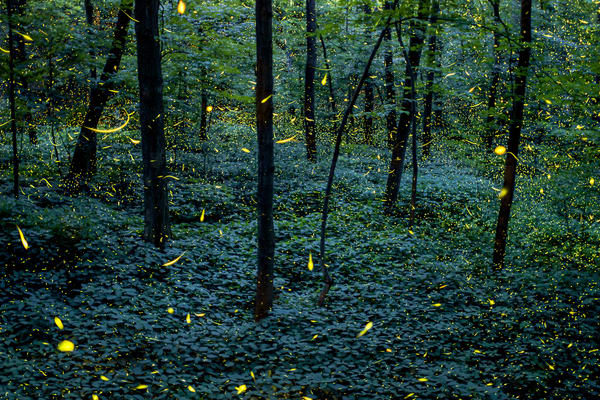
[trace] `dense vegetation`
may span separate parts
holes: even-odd
[[[0,16],[2,94],[0,124],[0,397],[10,399],[193,399],[511,399],[591,399],[600,397],[600,191],[600,6],[596,1],[405,0],[396,2],[228,0],[218,2],[137,0],[71,1],[7,0]]]

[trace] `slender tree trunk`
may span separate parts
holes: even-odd
[[[325,43],[322,35],[319,35],[321,44],[322,46],[324,63],[325,63],[326,70],[329,76],[328,83],[329,93],[330,91],[329,98],[330,106],[333,113],[337,113],[337,110],[334,92],[333,85],[332,71],[327,57],[327,53]]]
[[[500,17],[500,0],[489,0],[493,10],[494,21],[493,42],[494,62],[491,73],[492,73],[488,99],[488,109],[486,121],[486,127],[487,131],[486,138],[487,147],[490,148],[493,146],[493,140],[497,130],[496,117],[496,110],[497,94],[500,77],[500,39],[500,35],[499,31],[501,22]]]
[[[202,86],[201,91],[201,110],[200,133],[200,141],[206,141],[208,137],[207,134],[207,115],[208,97],[206,88],[207,82],[207,72],[205,67],[201,67],[201,72],[202,76],[201,81]]]
[[[274,167],[273,144],[273,85],[272,26],[272,0],[257,0],[255,8],[256,16],[256,35],[257,67],[256,104],[258,147],[258,188],[257,192],[258,244],[258,251],[257,288],[255,304],[255,317],[257,321],[267,316],[273,304],[273,272],[275,241],[274,236],[273,207],[273,181]]]
[[[393,146],[396,129],[396,107],[394,82],[395,83],[393,67],[393,46],[391,42],[392,37],[391,32],[391,28],[387,26],[384,38],[386,49],[384,55],[385,86],[387,105],[386,119],[387,137],[388,146],[391,147]],[[391,10],[392,4],[390,1],[386,1],[385,6],[385,10]]]
[[[410,130],[412,107],[412,102],[417,100],[411,94],[412,79],[411,70],[414,70],[415,76],[420,62],[423,44],[424,44],[424,33],[423,24],[426,19],[429,8],[428,0],[419,0],[417,20],[411,23],[412,29],[406,63],[405,80],[403,88],[403,100],[401,104],[401,111],[397,129],[397,133],[393,148],[384,198],[384,208],[386,213],[391,213],[396,203],[404,165],[404,161],[406,150],[406,145]],[[396,24],[399,38],[402,32],[398,28],[399,24]]]
[[[385,35],[385,30],[390,26],[391,16],[388,17],[366,64],[361,77],[354,90],[350,101],[347,106],[336,134],[336,139],[325,193],[322,213],[320,245],[320,262],[324,285],[318,300],[318,305],[322,306],[328,293],[334,282],[325,263],[325,250],[327,221],[329,213],[329,202],[331,198],[332,188],[343,135],[347,122],[361,90],[362,86],[367,78],[372,63]],[[398,4],[399,0],[395,0],[393,7],[394,11]]]
[[[15,47],[14,45],[12,13],[14,5],[13,5],[11,0],[7,0],[8,33],[9,57],[9,97],[11,121],[12,142],[13,158],[13,194],[15,198],[19,198],[19,159],[17,145],[16,107],[15,102],[15,84],[14,63]]]
[[[91,36],[92,29],[94,25],[93,17],[94,9],[91,0],[84,0],[84,4],[86,15],[86,21],[89,28],[90,38]],[[95,66],[90,67],[90,76],[94,81],[97,77],[97,74]],[[95,55],[92,45],[90,45],[89,53],[91,58],[93,59]]]
[[[365,144],[370,145],[372,144],[373,134],[373,119],[372,114],[374,110],[374,90],[371,78],[369,76],[370,72],[369,70],[365,84],[365,106],[364,110],[366,114],[364,117],[364,140]],[[365,15],[368,17],[371,12],[371,9],[369,5],[365,3],[364,8]],[[370,29],[367,27],[365,34],[367,40],[371,39],[370,38]]]
[[[21,117],[27,132],[31,144],[37,144],[37,132],[36,127],[33,122],[33,116],[29,105],[29,101],[32,96],[29,89],[29,82],[25,74],[22,72],[18,75],[20,89],[19,92],[23,98],[20,106],[21,110]],[[27,56],[25,48],[26,39],[22,35],[13,36],[13,41],[16,42],[14,47],[13,62],[23,66],[27,63]],[[16,15],[23,18],[27,2],[26,0],[12,0],[6,3],[10,4],[13,17]],[[25,69],[21,67],[16,69],[23,71]]]
[[[135,19],[139,21],[135,25],[137,48],[137,58],[140,101],[140,126],[142,141],[142,148],[144,195],[144,240],[152,243],[157,247],[163,248],[166,242],[171,236],[168,211],[167,180],[164,128],[163,95],[163,84],[158,20],[159,12],[159,0],[135,0]]]
[[[315,35],[316,29],[316,21],[315,0],[306,0],[306,12],[307,26],[306,30],[307,36],[307,55],[305,71],[304,92],[304,121],[307,155],[307,159],[312,162],[316,161],[316,148],[315,125],[314,94],[314,81],[316,62],[316,39]]]
[[[437,23],[439,11],[439,0],[433,0],[432,6],[432,10],[430,18],[431,31],[428,43],[428,65],[429,69],[426,74],[425,97],[423,120],[423,156],[427,158],[430,154],[430,145],[432,141],[432,137],[431,133],[432,127],[432,118],[433,98],[434,92],[433,88],[437,65],[436,59],[437,37]]]
[[[493,257],[493,266],[496,271],[504,268],[504,262],[508,227],[515,186],[517,161],[521,131],[523,124],[524,107],[526,98],[527,76],[529,70],[532,38],[531,29],[531,18],[532,0],[521,0],[521,13],[520,28],[522,44],[519,53],[518,65],[515,74],[515,81],[513,99],[513,113],[510,121],[508,147],[505,167],[503,188],[501,192],[501,201],[495,237]]]
[[[110,79],[117,71],[125,49],[127,33],[130,19],[126,14],[131,14],[133,0],[122,0],[119,7],[119,11],[112,44],[100,79],[96,86],[91,89],[89,103],[74,152],[67,181],[70,190],[79,191],[80,183],[87,183],[96,171],[97,153],[97,133],[87,128],[96,129],[101,116],[111,93],[110,91],[114,85]]]
[[[62,177],[62,174],[60,166],[60,159],[59,157],[57,140],[55,134],[54,107],[54,69],[52,61],[52,55],[48,53],[48,94],[47,113],[47,117],[50,122],[51,126],[51,135],[52,143],[56,159],[58,171],[60,176]]]

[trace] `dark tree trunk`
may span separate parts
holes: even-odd
[[[369,77],[370,71],[367,71],[367,78],[365,82],[365,106],[364,111],[366,115],[364,117],[364,142],[368,145],[372,144],[373,132],[373,119],[372,114],[374,110],[374,90],[372,81]],[[371,13],[371,9],[369,5],[365,4],[364,7],[364,11],[367,16]],[[370,38],[370,30],[371,29],[367,28],[366,33],[366,39],[369,40]]]
[[[29,90],[29,86],[27,78],[22,71],[19,75],[19,91],[22,97],[21,112],[22,118],[31,144],[37,144],[37,131],[33,121],[33,117],[29,105],[29,100],[32,96]],[[25,47],[26,40],[22,35],[13,36],[13,40],[16,44],[13,49],[13,69],[15,62],[21,65],[25,65],[27,62],[27,57]],[[26,4],[26,0],[11,0],[6,2],[11,8],[11,15],[15,16],[15,14],[21,17],[24,15]],[[19,68],[21,71],[25,68]]]
[[[509,130],[508,150],[506,156],[503,188],[501,192],[501,201],[495,237],[493,257],[493,266],[496,271],[504,268],[504,262],[508,227],[515,186],[517,161],[521,131],[523,124],[524,106],[526,98],[527,76],[529,70],[532,38],[531,29],[531,16],[532,0],[521,0],[521,14],[520,29],[522,37],[517,68],[515,72],[515,81],[513,99],[513,112],[510,123]]]
[[[164,127],[163,96],[163,84],[159,32],[158,26],[159,0],[135,0],[135,19],[139,21],[135,25],[137,48],[137,58],[140,101],[140,126],[142,142],[143,175],[144,191],[144,240],[152,243],[157,247],[163,248],[166,242],[171,236],[168,211],[167,181]]]
[[[384,207],[386,212],[390,214],[396,203],[399,187],[403,171],[407,140],[409,136],[413,110],[412,103],[417,100],[412,95],[412,80],[411,70],[414,71],[415,77],[420,62],[422,50],[424,42],[424,23],[426,20],[428,11],[428,0],[419,0],[417,20],[411,23],[412,29],[406,63],[405,78],[403,89],[403,98],[400,111],[401,111],[397,129],[397,134],[394,143],[384,198]],[[398,34],[400,39],[401,32],[398,28]]]
[[[257,0],[255,8],[256,16],[257,83],[256,88],[256,104],[258,147],[258,188],[257,192],[258,246],[258,252],[257,287],[255,305],[255,319],[259,320],[267,316],[273,304],[273,272],[275,241],[274,236],[273,207],[273,182],[274,168],[273,145],[273,100],[272,19],[272,0]]]
[[[396,129],[396,108],[394,83],[395,83],[393,67],[393,46],[391,42],[392,37],[391,32],[391,28],[387,26],[384,38],[386,45],[386,49],[384,55],[385,83],[386,97],[388,110],[386,113],[386,123],[388,146],[392,147],[393,146]],[[392,4],[390,1],[386,1],[385,6],[385,10],[391,10]]]
[[[486,139],[487,147],[491,148],[493,144],[493,140],[497,132],[496,113],[497,92],[500,79],[500,35],[499,31],[501,22],[500,17],[500,0],[489,0],[490,3],[493,9],[494,22],[493,41],[494,63],[492,67],[492,74],[488,99],[488,108],[486,122],[486,130],[487,128]]]
[[[13,160],[13,194],[15,198],[19,198],[19,161],[17,145],[16,107],[15,102],[15,82],[14,65],[15,47],[14,45],[12,13],[14,5],[11,0],[7,0],[8,33],[9,57],[9,97],[11,121],[12,142]]]
[[[133,0],[121,0],[112,43],[103,71],[96,86],[91,89],[89,103],[74,152],[67,181],[70,190],[78,191],[81,183],[87,183],[96,170],[97,133],[87,128],[96,129],[111,92],[114,85],[110,79],[117,71],[125,49],[127,33],[130,19],[126,14],[131,14]]]
[[[430,145],[432,141],[432,137],[431,133],[432,127],[432,118],[433,100],[434,92],[433,88],[437,65],[436,59],[437,37],[437,23],[439,11],[439,0],[434,0],[432,6],[432,10],[430,18],[430,22],[432,30],[429,37],[428,46],[428,65],[429,69],[426,75],[425,94],[425,98],[423,118],[423,156],[427,158],[430,154]]]
[[[320,35],[320,41],[322,46],[324,62],[325,64],[326,70],[329,75],[328,83],[329,93],[330,91],[329,98],[330,105],[332,113],[336,113],[337,111],[336,103],[334,94],[332,73],[328,58],[327,57],[327,53],[325,43],[322,35]]]
[[[90,39],[93,25],[94,27],[93,15],[94,9],[91,0],[85,0],[84,3],[86,15],[86,21],[90,29],[89,28]],[[96,69],[93,65],[90,69],[90,76],[94,81],[97,77]],[[95,55],[92,45],[90,47],[89,53],[92,60]]]
[[[324,286],[320,294],[317,305],[322,306],[328,293],[334,282],[328,271],[325,261],[325,250],[327,221],[329,213],[329,202],[331,197],[333,182],[341,145],[344,130],[360,92],[363,84],[367,78],[372,63],[385,35],[385,29],[390,27],[391,16],[386,19],[383,29],[372,51],[364,69],[362,75],[355,88],[347,106],[336,134],[336,139],[325,193],[322,213],[320,245],[320,264],[324,282]],[[395,0],[393,7],[394,11],[398,4],[399,0]]]
[[[199,136],[201,141],[206,141],[208,137],[207,134],[207,116],[208,98],[206,86],[207,84],[207,72],[205,67],[202,67],[201,72],[202,75],[201,80],[202,87],[201,90],[201,111],[200,132]]]
[[[307,155],[307,159],[312,162],[316,161],[316,148],[315,125],[314,94],[314,81],[316,62],[316,39],[315,35],[316,29],[316,21],[315,0],[306,0],[306,11],[307,55],[305,71],[304,92],[304,121]]]

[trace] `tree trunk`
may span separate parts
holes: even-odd
[[[486,130],[487,128],[486,141],[487,147],[491,148],[493,144],[493,140],[497,132],[496,113],[497,92],[500,79],[500,52],[499,48],[500,44],[500,35],[499,31],[501,22],[499,9],[500,7],[500,0],[489,0],[492,6],[494,19],[493,41],[494,63],[492,67],[492,76],[489,90],[488,107],[486,122]]]
[[[316,39],[315,35],[316,29],[316,21],[315,0],[306,0],[306,18],[307,26],[306,30],[307,36],[307,55],[305,71],[304,92],[304,121],[307,155],[307,159],[312,162],[316,162],[316,148],[315,125],[314,98],[314,79],[316,63]]]
[[[202,77],[201,78],[201,86],[202,84],[201,93],[201,111],[200,132],[199,137],[201,141],[206,141],[208,137],[207,134],[207,117],[208,97],[206,88],[207,82],[207,72],[205,67],[202,67],[201,70]]]
[[[14,5],[11,0],[7,0],[8,33],[9,57],[9,97],[11,121],[12,142],[13,158],[13,194],[15,198],[19,198],[19,161],[17,145],[16,107],[15,102],[15,82],[14,65],[15,47],[14,45],[12,13]]]
[[[513,100],[513,111],[510,122],[508,148],[505,167],[503,188],[501,192],[501,201],[495,237],[493,257],[493,266],[495,270],[501,270],[504,266],[506,243],[510,213],[514,193],[516,176],[517,160],[521,131],[523,124],[524,106],[526,98],[527,75],[529,70],[532,38],[531,29],[531,16],[532,0],[521,0],[521,45],[517,68],[515,72],[515,80]]]
[[[374,90],[371,78],[369,77],[370,71],[367,71],[367,77],[365,83],[365,100],[364,111],[366,115],[364,117],[364,140],[365,144],[370,145],[372,144],[373,132],[373,119],[372,114],[374,110]],[[371,9],[369,5],[365,4],[364,7],[364,11],[367,17],[368,17],[371,12]],[[367,28],[365,34],[367,41],[370,39],[370,30],[371,29]]]
[[[274,168],[273,145],[273,88],[272,31],[272,0],[257,0],[255,8],[256,16],[257,83],[256,88],[256,104],[258,147],[258,165],[257,216],[258,222],[257,287],[255,305],[255,317],[257,321],[267,316],[273,304],[273,271],[275,242],[274,237],[273,206],[273,180]]]
[[[322,45],[323,55],[326,70],[329,75],[328,83],[329,93],[330,91],[329,98],[330,105],[332,113],[336,113],[337,111],[336,103],[334,94],[332,73],[328,58],[327,57],[327,53],[325,43],[322,35],[319,35],[321,44]]]
[[[386,49],[384,55],[385,83],[386,97],[388,110],[386,113],[386,117],[387,139],[389,148],[393,146],[396,129],[396,108],[394,83],[395,83],[393,67],[393,51],[392,53],[393,46],[391,42],[392,35],[391,34],[391,28],[387,26],[384,38],[386,43],[385,45]],[[385,6],[385,10],[391,10],[392,4],[390,1],[386,1]]]
[[[91,0],[85,0],[84,3],[86,15],[86,21],[88,25],[89,29],[90,37],[91,38],[92,29],[94,25],[93,16],[94,9]],[[95,66],[90,67],[90,77],[94,80],[97,78],[97,74]],[[91,58],[94,59],[95,53],[92,46],[90,45],[89,53]]]
[[[438,66],[436,60],[437,36],[437,22],[439,11],[439,0],[433,0],[431,16],[430,17],[431,31],[428,43],[428,65],[429,69],[426,76],[425,94],[425,98],[423,118],[423,157],[428,157],[430,154],[430,145],[432,141],[431,131],[432,129],[432,118],[433,98],[434,92],[433,87],[436,70]]]
[[[164,128],[163,95],[163,82],[161,66],[161,58],[158,22],[159,0],[135,0],[135,19],[139,21],[135,25],[137,48],[137,57],[140,103],[140,126],[142,142],[143,175],[144,189],[144,216],[145,223],[143,239],[162,249],[171,235],[168,212],[167,179]]]
[[[96,165],[97,137],[96,132],[87,128],[96,129],[111,92],[114,85],[110,79],[117,71],[125,49],[127,33],[130,19],[126,14],[131,14],[133,0],[121,0],[112,43],[104,68],[99,81],[96,86],[91,89],[89,103],[74,152],[67,181],[70,190],[79,191],[80,183],[87,183],[96,171]]]
[[[400,111],[401,111],[397,129],[397,134],[394,143],[384,198],[384,206],[385,212],[389,214],[394,207],[397,200],[398,192],[403,170],[406,150],[406,145],[409,134],[413,111],[412,102],[417,100],[412,95],[411,89],[412,83],[411,69],[414,70],[415,77],[420,62],[423,44],[424,44],[424,30],[423,25],[426,20],[429,7],[428,0],[419,0],[417,20],[411,22],[412,29],[406,63],[405,78],[403,89],[403,98]],[[398,34],[400,39],[401,32],[397,28]]]
[[[325,261],[325,251],[327,222],[329,211],[329,201],[330,201],[334,177],[338,159],[344,130],[349,117],[358,97],[363,84],[367,78],[369,70],[385,35],[385,29],[390,27],[391,16],[386,19],[383,29],[372,51],[364,69],[362,75],[355,88],[347,106],[336,134],[336,139],[326,187],[323,205],[321,224],[320,251],[320,260],[321,270],[323,275],[324,285],[318,300],[318,305],[322,306],[328,293],[334,282],[329,273]],[[392,9],[396,10],[399,0],[395,0]]]

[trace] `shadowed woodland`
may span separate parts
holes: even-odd
[[[593,0],[302,0],[225,0],[213,3],[199,0],[3,0],[0,15],[0,398],[13,399],[571,399],[600,399],[600,2]]]

